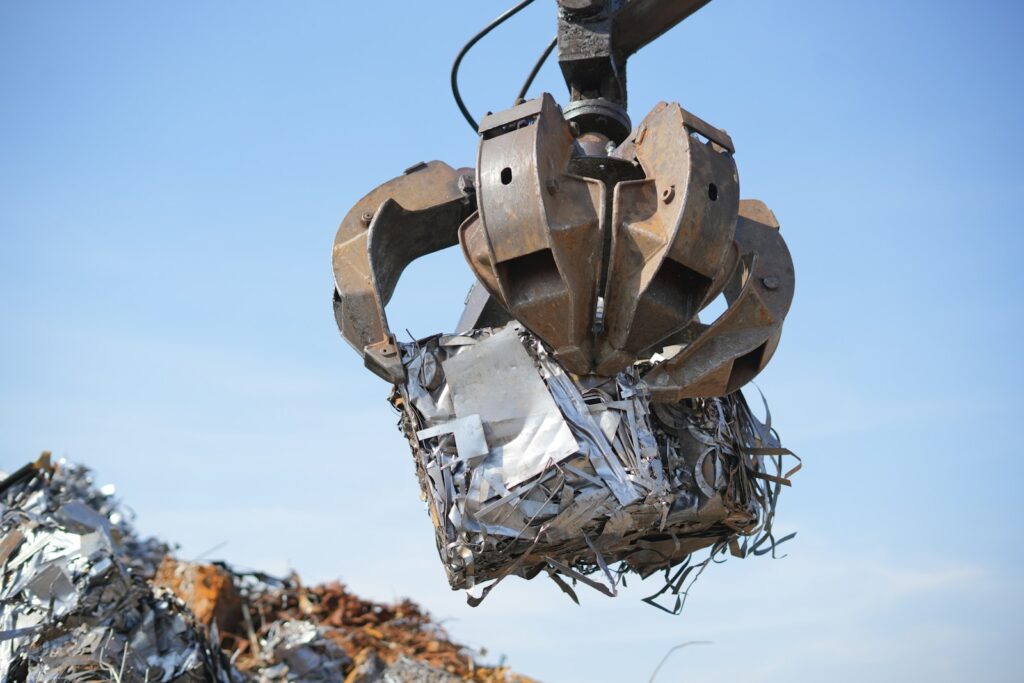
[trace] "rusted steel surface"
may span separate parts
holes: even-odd
[[[618,143],[628,135],[632,127],[626,110],[627,98],[627,61],[632,54],[707,4],[711,0],[558,0],[559,8],[557,42],[559,50],[559,64],[569,92],[569,103],[565,109],[566,118],[578,126],[581,132],[599,132]]]
[[[720,272],[727,263],[734,233],[739,197],[738,177],[731,153],[732,142],[724,134],[689,114],[676,104],[659,104],[639,126],[623,156],[634,159],[644,170],[646,179],[618,184],[614,193],[612,246],[605,307],[605,332],[600,342],[596,371],[609,376],[631,364],[642,353],[687,326],[703,305],[718,295],[711,287],[721,281]],[[697,133],[709,137],[706,143],[697,139]]]
[[[216,624],[221,633],[239,632],[242,628],[242,600],[235,583],[235,577],[226,569],[217,565],[182,562],[168,555],[164,557],[152,582],[154,587],[165,588],[175,593],[186,605],[198,621],[206,625]]]
[[[711,0],[631,0],[622,4],[616,20],[616,33],[614,42],[616,49],[628,54],[634,53],[709,3]]]
[[[553,346],[556,357],[574,373],[587,373],[590,369],[592,317],[596,302],[601,253],[604,186],[601,182],[567,173],[574,141],[569,127],[550,94],[482,121],[477,177],[480,220],[466,223],[462,243],[477,276],[504,308]]]
[[[336,286],[334,301],[335,317],[343,336],[364,358],[366,367],[390,382],[402,382],[402,368],[386,318],[385,308],[405,267],[416,258],[456,244],[458,226],[475,208],[472,168],[454,169],[439,160],[411,167],[404,174],[380,186],[362,198],[342,220],[335,241],[332,260]]]
[[[773,214],[761,201],[743,201],[740,208],[740,218],[736,228],[736,243],[740,257],[725,289],[728,308],[718,319],[704,329],[677,355],[654,367],[646,376],[653,400],[669,402],[684,398],[721,396],[736,391],[758,374],[770,360],[779,341],[783,321],[791,305],[795,283],[792,261]]]

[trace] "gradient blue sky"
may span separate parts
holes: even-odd
[[[362,194],[421,159],[473,165],[476,141],[447,94],[448,64],[463,41],[506,5],[488,2],[2,3],[0,14],[0,468],[13,469],[45,449],[92,466],[138,511],[141,530],[179,541],[187,558],[227,541],[213,556],[279,573],[293,566],[312,581],[339,577],[365,596],[388,600],[409,594],[443,620],[454,635],[549,683],[644,680],[670,646],[690,639],[714,642],[674,654],[657,680],[1021,681],[1022,541],[1018,523],[1020,452],[1022,191],[1024,187],[1024,5],[1010,1],[716,1],[630,61],[631,112],[637,121],[659,100],[674,100],[733,135],[744,197],[762,198],[777,212],[797,266],[797,293],[779,352],[760,380],[783,438],[807,463],[780,505],[780,529],[799,531],[784,560],[730,561],[705,573],[681,617],[668,617],[639,602],[652,586],[632,586],[615,601],[587,592],[577,608],[549,582],[508,581],[475,611],[447,588],[409,458],[381,381],[369,374],[336,333],[330,307],[330,248],[339,219]],[[463,73],[465,97],[476,115],[508,106],[538,52],[554,32],[553,1],[540,0],[471,52]],[[410,268],[389,311],[394,326],[420,336],[453,328],[471,276],[455,252],[435,255]],[[565,97],[556,66],[549,63],[533,89]]]

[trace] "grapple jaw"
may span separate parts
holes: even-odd
[[[386,317],[385,308],[405,267],[416,258],[458,244],[458,226],[475,208],[472,168],[454,169],[439,160],[411,167],[402,175],[380,186],[362,198],[344,217],[335,237],[332,261],[335,280],[334,307],[336,320],[343,338],[363,357],[368,369],[392,383],[404,381],[404,373]]]
[[[574,175],[567,170],[574,151],[574,136],[553,99],[548,95],[486,118],[481,123],[477,174],[478,216],[464,224],[460,232],[460,244],[478,279],[502,307],[551,346],[557,358],[573,373],[586,374],[592,369],[594,312],[597,304],[604,225],[605,186],[598,180]]]
[[[723,396],[738,390],[763,370],[774,353],[780,338],[782,325],[792,301],[795,283],[793,264],[773,213],[759,200],[740,201],[734,246],[737,257],[728,272],[724,293],[729,308],[708,326],[696,320],[692,323],[691,340],[674,356],[654,366],[644,375],[653,400],[660,402],[673,402],[686,398]]]
[[[604,311],[604,323],[594,368],[599,374],[612,375],[633,363],[647,349],[653,348],[689,325],[698,313],[724,286],[723,270],[729,266],[739,198],[738,180],[730,137],[682,109],[678,104],[661,103],[646,117],[629,140],[612,154],[642,167],[645,179],[618,183],[615,188],[611,220],[613,226]]]
[[[654,401],[726,395],[752,379],[772,357],[793,295],[794,268],[773,214],[759,201],[740,201],[732,138],[675,104],[660,103],[620,145],[606,141],[607,156],[592,155],[593,140],[582,140],[549,94],[483,119],[477,169],[453,169],[441,162],[424,163],[366,195],[347,215],[338,232],[334,252],[336,317],[343,335],[363,356],[367,367],[392,383],[401,383],[405,375],[383,310],[404,267],[417,257],[459,243],[469,265],[492,303],[538,336],[569,373],[610,377],[639,362]],[[699,312],[723,292],[729,308],[711,324],[701,322]],[[674,355],[659,352],[676,346]]]

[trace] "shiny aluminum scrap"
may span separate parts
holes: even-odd
[[[566,373],[537,339],[516,322],[499,329],[482,329],[460,335],[437,336],[399,347],[408,379],[392,397],[402,414],[402,427],[412,446],[421,484],[437,534],[437,545],[453,590],[484,586],[474,606],[507,575],[533,578],[543,571],[576,601],[568,578],[614,596],[619,578],[630,571],[644,577],[665,569],[666,587],[647,601],[669,611],[679,611],[687,587],[707,563],[690,559],[695,551],[711,546],[709,557],[729,551],[738,556],[768,552],[777,544],[771,524],[779,491],[798,467],[783,474],[782,457],[790,455],[769,426],[756,419],[739,392],[721,398],[694,399],[678,404],[651,403],[634,369],[583,384]]]
[[[154,591],[148,582],[168,547],[158,542],[139,540],[109,491],[95,490],[85,468],[66,465],[51,467],[47,456],[0,481],[0,681],[26,681],[33,683],[86,680],[231,682],[243,680],[227,664],[212,637],[196,624],[188,610],[170,592]]]

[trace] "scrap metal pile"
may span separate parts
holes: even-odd
[[[0,681],[14,683],[115,680],[125,683],[166,681],[238,683],[252,682],[404,683],[431,682],[530,683],[504,669],[476,666],[472,652],[450,641],[444,631],[411,600],[388,606],[363,600],[336,583],[306,588],[295,575],[282,580],[217,564],[182,563],[168,556],[168,546],[154,539],[140,539],[109,486],[97,490],[85,468],[62,463],[53,467],[47,455],[0,482]]]
[[[794,292],[794,267],[774,213],[759,200],[741,200],[732,137],[675,103],[660,103],[634,128],[627,113],[625,69],[628,57],[710,0],[558,0],[557,54],[571,99],[563,108],[550,94],[524,99],[543,56],[512,107],[474,121],[457,90],[457,67],[468,49],[496,25],[532,2],[524,0],[473,38],[457,57],[452,80],[457,103],[479,137],[476,168],[454,169],[440,161],[416,164],[360,199],[343,219],[334,244],[334,312],[340,331],[371,371],[395,385],[391,400],[400,411],[451,588],[482,587],[474,606],[504,577],[548,575],[574,600],[577,581],[612,595],[625,574],[665,571],[665,586],[649,602],[678,613],[689,584],[715,556],[771,553],[779,541],[771,528],[780,487],[791,483],[781,461],[790,455],[769,424],[755,419],[740,390],[764,369],[776,351]],[[476,278],[456,333],[400,344],[391,332],[385,309],[406,266],[419,257],[457,244]],[[720,314],[707,314],[715,301],[724,301]]]

